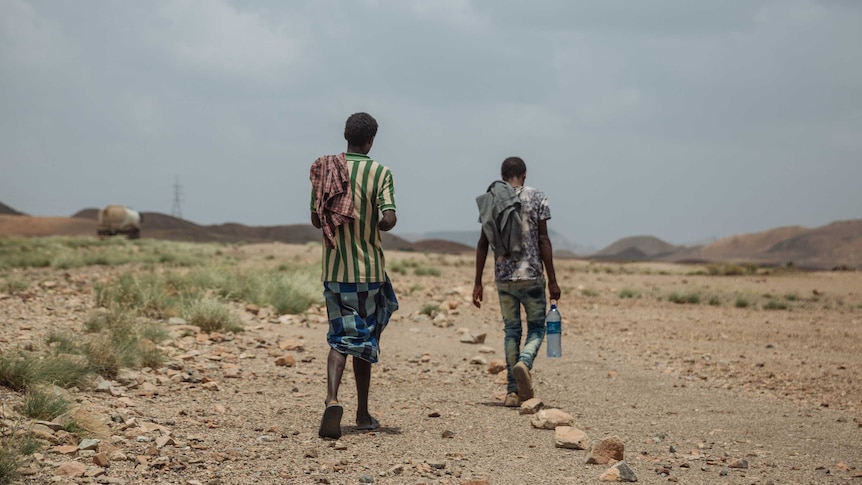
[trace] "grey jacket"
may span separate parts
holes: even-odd
[[[513,187],[506,182],[499,180],[492,183],[485,193],[476,198],[479,211],[479,221],[490,246],[494,252],[496,258],[504,257],[519,260],[522,252],[521,202]]]

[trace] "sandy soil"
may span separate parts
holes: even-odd
[[[101,447],[111,458],[107,469],[93,465],[93,452],[46,449],[29,463],[22,483],[311,484],[409,484],[430,483],[553,484],[597,483],[608,465],[585,465],[587,451],[555,448],[553,431],[533,428],[530,416],[502,406],[505,384],[472,359],[502,360],[503,335],[490,267],[486,275],[486,303],[481,310],[470,305],[472,257],[388,252],[389,263],[411,258],[442,270],[440,277],[391,274],[402,305],[383,337],[381,362],[374,367],[371,402],[383,428],[370,433],[354,429],[355,384],[348,366],[341,396],[345,409],[343,438],[327,442],[316,437],[325,394],[325,313],[320,307],[298,316],[256,315],[236,304],[247,331],[234,336],[192,334],[178,327],[164,347],[172,362],[161,369],[145,370],[113,383],[113,392],[77,391],[72,394],[91,417],[104,423]],[[794,273],[737,277],[692,276],[696,267],[658,264],[622,265],[563,260],[557,262],[562,294],[564,357],[550,360],[541,353],[532,372],[538,396],[546,405],[568,412],[593,441],[614,435],[625,443],[625,460],[642,483],[735,484],[862,483],[862,273]],[[0,349],[40,344],[50,329],[79,330],[94,307],[93,284],[131,268],[19,271],[15,276],[31,281],[32,298],[0,294]],[[274,264],[286,260],[319,258],[316,247],[269,244],[234,248],[244,264]],[[87,465],[90,478],[56,476],[62,464],[73,461]],[[16,418],[13,408],[21,395],[0,389],[6,423]],[[673,293],[701,295],[700,304],[675,304],[667,299]],[[447,311],[434,322],[418,310],[434,302]],[[460,343],[462,330],[487,335],[484,344]],[[195,382],[172,382],[175,369],[196,377]],[[761,306],[770,299],[788,305],[786,310],[765,310]],[[294,367],[276,365],[277,357],[294,356]],[[735,307],[741,297],[752,303],[748,308]]]

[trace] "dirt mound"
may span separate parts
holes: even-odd
[[[653,236],[633,236],[620,239],[589,257],[597,259],[623,261],[637,261],[658,258],[673,253],[678,247]]]
[[[20,212],[11,207],[6,205],[1,202],[0,203],[0,214],[5,215],[27,215],[25,214]]]
[[[0,236],[53,236],[57,235],[70,236],[96,235],[96,221],[63,217],[35,217],[23,215],[0,215]]]

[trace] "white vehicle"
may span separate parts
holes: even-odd
[[[140,228],[143,218],[140,213],[125,206],[121,205],[109,205],[98,212],[98,226],[97,233],[100,238],[121,234],[126,236],[129,239],[136,239],[140,237]]]

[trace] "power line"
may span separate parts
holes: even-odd
[[[182,187],[179,182],[177,178],[173,187],[174,189],[173,202],[171,211],[171,215],[178,218],[182,218],[182,211],[181,207],[182,195]]]

